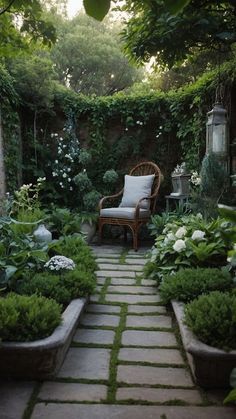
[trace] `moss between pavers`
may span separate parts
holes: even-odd
[[[126,320],[127,312],[127,304],[123,304],[121,307],[120,318],[120,322],[118,327],[117,327],[112,349],[110,357],[109,378],[108,383],[109,388],[108,386],[107,402],[110,403],[114,403],[115,401],[116,392],[117,388],[117,383],[116,379],[117,375],[118,355],[119,351],[121,345],[122,333],[125,329]]]
[[[30,398],[26,408],[23,415],[22,419],[30,419],[31,416],[35,405],[37,401],[37,397],[39,393],[40,389],[42,385],[41,381],[40,383],[36,383],[32,394]]]
[[[112,278],[108,277],[105,280],[105,282],[100,292],[98,303],[105,303],[105,299],[107,291],[108,286],[110,285],[111,279]]]

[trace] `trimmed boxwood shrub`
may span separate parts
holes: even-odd
[[[19,294],[28,295],[36,294],[46,297],[52,298],[59,303],[65,305],[75,298],[84,297],[92,293],[95,287],[96,282],[95,275],[80,269],[75,269],[72,271],[64,272],[60,274],[47,272],[38,273],[33,276],[26,276],[24,280],[18,285],[17,291]]]
[[[50,253],[53,255],[57,255],[59,254],[73,259],[73,260],[77,266],[81,266],[86,272],[93,272],[98,269],[95,259],[88,245],[84,240],[82,236],[78,235],[74,235],[72,236],[66,236],[57,241],[56,243],[51,245]]]
[[[188,302],[202,294],[205,294],[217,290],[222,291],[229,290],[232,286],[233,282],[231,276],[228,271],[214,268],[191,268],[187,269],[182,269],[173,275],[165,276],[163,281],[160,286],[160,293],[163,301],[167,303],[174,299],[179,301]]]
[[[185,322],[195,335],[203,342],[211,346],[227,350],[236,348],[236,295],[228,293],[223,293],[216,291],[206,295],[199,296],[197,299],[186,305],[185,310]]]
[[[48,337],[61,322],[61,306],[53,300],[34,295],[30,296],[31,297],[18,295],[11,293],[5,298],[0,298],[0,336],[3,341],[31,341]]]

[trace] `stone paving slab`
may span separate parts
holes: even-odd
[[[136,279],[126,278],[112,278],[110,283],[112,284],[110,285],[136,285]]]
[[[202,398],[200,394],[197,390],[187,389],[171,389],[167,388],[163,389],[159,388],[121,387],[123,388],[118,388],[116,396],[117,401],[133,400],[153,402],[164,403],[172,401],[180,400],[183,402],[191,404],[200,404],[203,402]]]
[[[57,376],[57,377],[64,378],[89,379],[102,379],[106,380],[109,376],[109,370],[110,350],[102,348],[70,348],[68,352],[65,360]]]
[[[129,271],[110,270],[109,270],[100,270],[95,272],[98,278],[99,277],[111,277],[115,278],[115,277],[119,278],[123,278],[127,277],[131,278],[135,278],[135,272]]]
[[[132,257],[134,258],[127,258],[125,259],[125,263],[128,265],[133,265],[133,264],[137,265],[141,265],[144,266],[146,264],[148,259],[136,258]]]
[[[89,343],[98,344],[113,344],[115,333],[114,331],[108,330],[98,329],[100,330],[94,329],[77,329],[73,339],[73,342],[80,343],[86,343],[91,344]]]
[[[134,265],[129,265],[115,264],[107,263],[105,264],[99,263],[99,269],[101,270],[126,271],[124,272],[134,271],[141,272],[143,271],[143,267],[138,265],[132,264]]]
[[[138,346],[142,347],[163,346],[173,346],[177,345],[176,339],[173,333],[168,332],[154,331],[145,331],[131,330],[127,330],[122,333],[122,345],[127,346]]]
[[[38,403],[35,408],[31,417],[31,419],[103,419],[186,419],[235,419],[235,408],[220,407],[216,407],[172,406],[138,406],[93,404],[91,405],[56,403]]]
[[[91,246],[91,249],[96,253],[101,253],[107,256],[108,255],[118,254],[118,255],[123,251],[123,247],[121,246],[104,245],[100,246]]]
[[[80,324],[84,326],[106,326],[117,327],[119,324],[120,319],[119,316],[114,315],[110,314],[97,314],[85,313],[82,317],[80,321]]]
[[[172,326],[172,322],[170,317],[161,315],[145,315],[141,316],[135,315],[137,316],[128,315],[126,321],[126,327],[132,327],[141,328],[143,327],[148,329],[149,328],[163,328],[161,327],[167,328],[171,328]]]
[[[95,294],[94,294],[90,296],[90,302],[98,302],[100,297],[97,293],[97,295]]]
[[[98,257],[96,258],[96,262],[99,264],[105,263],[106,264],[119,264],[119,262],[120,256],[119,256],[115,258],[109,257],[111,258],[103,257]]]
[[[97,278],[97,284],[100,285],[104,285],[106,281],[106,278],[104,278],[100,277],[102,278]]]
[[[158,295],[125,295],[119,294],[121,295],[115,294],[106,294],[106,302],[110,302],[123,303],[133,304],[148,303],[153,304],[160,302],[160,296]]]
[[[97,285],[95,289],[95,292],[99,294],[101,293],[103,287],[101,285]]]
[[[155,280],[147,279],[142,279],[141,281],[141,285],[146,286],[152,286],[157,287],[157,282]]]
[[[118,355],[118,359],[122,361],[139,362],[143,362],[159,364],[172,364],[185,365],[181,355],[180,351],[176,349],[160,349],[154,348],[156,349],[146,348],[121,348]]]
[[[115,293],[113,292],[124,294],[144,294],[155,295],[155,294],[157,291],[157,289],[152,287],[131,286],[109,286],[107,291],[109,292],[107,293]]]
[[[21,419],[33,392],[34,387],[35,383],[33,382],[29,382],[9,381],[5,380],[0,382],[0,419]]]
[[[39,393],[39,398],[43,400],[74,401],[88,401],[95,402],[100,401],[105,399],[107,394],[107,386],[98,384],[99,385],[91,384],[71,383],[49,382],[45,382],[42,386]]]
[[[189,372],[188,372],[183,368],[159,367],[148,366],[132,365],[119,365],[117,372],[117,382],[121,383],[132,384],[157,385],[166,385],[175,387],[176,386],[192,387],[193,383]]]
[[[87,312],[102,313],[120,313],[121,310],[120,306],[109,305],[101,304],[89,304],[86,309]]]
[[[165,307],[163,306],[153,306],[131,305],[129,306],[128,307],[128,313],[130,314],[134,314],[151,313],[166,313],[167,311]]]

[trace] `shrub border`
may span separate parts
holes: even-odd
[[[10,377],[26,379],[41,379],[50,378],[54,376],[60,368],[67,352],[80,318],[88,302],[89,298],[79,298],[71,301],[62,315],[62,322],[49,337],[31,342],[0,342],[0,375],[4,377]]]

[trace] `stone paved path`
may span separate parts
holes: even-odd
[[[90,302],[77,330],[63,365],[57,376],[54,380],[41,383],[30,383],[4,382],[0,383],[0,419],[144,419],[211,419],[236,419],[236,409],[232,407],[223,407],[221,402],[224,396],[222,392],[205,392],[195,386],[180,347],[171,315],[162,304],[154,282],[142,278],[142,268],[145,262],[145,248],[136,253],[131,250],[127,253],[120,247],[103,246],[93,248],[99,265],[97,289]]]

